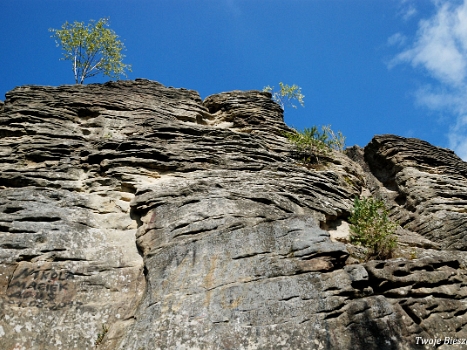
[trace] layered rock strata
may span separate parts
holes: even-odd
[[[467,338],[465,253],[465,180],[467,165],[452,153],[417,140],[387,135],[375,137],[365,149],[353,148],[345,154],[332,152],[320,166],[300,166],[283,133],[290,129],[284,124],[281,108],[271,100],[271,94],[257,91],[236,91],[214,95],[203,101],[195,91],[169,88],[155,82],[140,79],[99,85],[50,87],[24,86],[9,92],[0,113],[0,343],[7,349],[333,349],[402,349],[423,348],[422,339]],[[391,215],[401,223],[398,233],[401,247],[395,260],[359,262],[357,249],[348,243],[348,218],[354,197],[362,194],[382,196],[391,206]]]

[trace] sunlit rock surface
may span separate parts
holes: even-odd
[[[345,154],[333,152],[318,165],[305,167],[299,164],[283,133],[290,130],[283,122],[282,110],[267,93],[256,91],[236,91],[210,96],[203,102],[196,91],[169,88],[155,82],[140,79],[113,83],[54,87],[24,86],[9,92],[0,108],[0,339],[1,349],[119,349],[123,350],[178,349],[421,349],[423,340],[467,337],[467,293],[465,228],[467,224],[467,165],[449,150],[437,148],[423,141],[387,135],[377,136],[363,149],[354,146]],[[357,249],[348,243],[348,218],[354,197],[363,194],[384,197],[391,208],[391,214],[400,224],[397,234],[401,246],[393,260],[361,262],[353,254]],[[441,344],[440,349],[448,349],[453,345]]]

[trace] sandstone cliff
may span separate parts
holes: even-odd
[[[377,136],[363,149],[353,146],[344,154],[333,152],[321,168],[304,168],[292,158],[292,148],[281,134],[287,130],[280,107],[271,100],[271,94],[255,91],[237,91],[212,95],[203,102],[195,91],[171,88],[142,79],[101,84],[53,87],[25,86],[10,91],[0,109],[0,339],[1,349],[125,349],[422,349],[421,339],[467,338],[467,278],[466,274],[467,166],[454,153],[419,140],[387,135]],[[354,197],[363,193],[378,195],[390,203],[392,216],[399,221],[398,238],[401,246],[395,259],[362,263],[357,259],[359,250],[346,242],[347,221]],[[441,344],[440,349],[448,349],[453,345]]]

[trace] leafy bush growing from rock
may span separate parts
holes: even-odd
[[[295,84],[290,86],[288,84],[284,84],[280,81],[280,90],[273,92],[274,88],[269,85],[263,88],[263,91],[272,93],[272,99],[282,107],[282,109],[285,109],[285,106],[291,106],[293,109],[298,107],[291,102],[296,99],[300,105],[304,108],[304,100],[303,102],[305,96],[301,93],[301,88]]]
[[[340,131],[336,135],[332,130],[330,126],[322,126],[321,131],[315,126],[309,128],[305,128],[302,132],[297,131],[285,133],[285,135],[290,142],[294,145],[298,156],[304,163],[313,163],[315,160],[319,165],[320,161],[319,158],[325,156],[333,149],[339,151],[343,151],[345,144],[345,138]]]
[[[366,260],[375,259],[386,259],[391,258],[397,245],[397,241],[395,235],[397,224],[390,219],[387,207],[383,201],[379,199],[369,198],[355,198],[354,205],[350,218],[350,229],[351,231],[350,240],[352,244],[361,245],[367,249],[366,256]]]

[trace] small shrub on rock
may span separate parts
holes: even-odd
[[[355,198],[354,205],[350,218],[350,227],[351,233],[350,238],[351,244],[360,245],[367,249],[366,260],[375,259],[387,259],[392,257],[397,244],[397,240],[395,234],[397,224],[390,219],[388,211],[384,202],[380,199],[368,198]]]
[[[304,108],[304,96],[301,92],[301,88],[295,84],[290,86],[281,82],[279,83],[280,91],[274,91],[274,87],[268,86],[264,87],[263,91],[272,93],[272,99],[281,106],[284,111],[285,106],[289,106],[293,108],[298,108],[293,102],[295,100]]]
[[[301,132],[297,131],[286,133],[284,134],[287,138],[295,147],[298,157],[305,163],[320,163],[320,157],[326,156],[331,150],[343,151],[345,144],[345,138],[340,131],[336,135],[332,130],[330,126],[322,126],[321,131],[315,126],[310,128],[306,128]]]
[[[102,344],[103,340],[105,336],[108,332],[108,328],[104,323],[102,326],[102,331],[99,333],[98,334],[97,338],[95,342],[95,346],[97,347]]]

